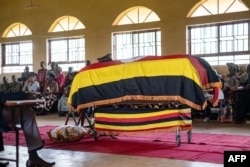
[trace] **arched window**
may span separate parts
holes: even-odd
[[[28,27],[24,24],[20,23],[15,23],[11,25],[4,31],[4,32],[2,36],[3,38],[7,38],[14,37],[23,36],[32,35],[32,33]]]
[[[63,71],[68,71],[68,67],[74,67],[74,70],[78,70],[85,66],[85,40],[84,36],[68,36],[57,39],[49,39],[48,42],[48,55],[49,63],[54,62],[55,62],[61,67],[62,67]],[[66,31],[64,32],[75,30],[84,29],[85,27],[82,22],[78,19],[74,17],[70,16],[63,16],[54,21],[49,30],[49,32],[53,32],[53,33],[57,32]]]
[[[48,32],[57,32],[66,31],[75,30],[84,29],[85,27],[81,21],[75,17],[71,16],[65,16],[58,18],[51,26]]]
[[[191,10],[187,16],[188,17],[194,17],[210,15],[214,15],[230,13],[237,12],[247,11],[250,9],[240,0],[202,0],[194,6]]]
[[[33,70],[33,49],[32,41],[28,40],[30,41],[17,41],[9,43],[3,43],[1,48],[2,52],[2,67],[1,69],[3,73],[8,73],[23,72],[25,66],[29,66],[31,71],[32,70]],[[12,38],[16,37],[32,35],[32,33],[28,27],[24,24],[20,23],[15,23],[11,25],[4,31],[4,32],[2,36],[4,38]]]
[[[153,29],[130,31],[114,32],[112,35],[112,51],[113,59],[128,59],[140,56],[153,55],[161,55],[161,32],[159,28],[151,28]],[[131,7],[133,8],[128,9],[120,14],[113,23],[113,26],[118,26],[129,24],[140,24],[152,22],[157,22],[161,20],[156,13],[149,9],[141,6]]]
[[[160,21],[160,19],[156,13],[149,9],[145,7],[137,6],[139,7],[133,7],[125,11],[119,15],[113,23],[113,25],[120,25],[133,24],[137,24],[151,22]]]

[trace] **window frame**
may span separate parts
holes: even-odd
[[[26,40],[28,41],[22,41],[18,42],[18,41],[7,43],[5,43],[1,44],[1,53],[2,57],[1,61],[2,66],[1,67],[3,73],[24,72],[23,71],[24,67],[27,66],[31,66],[31,69],[34,69],[32,68],[33,64],[33,44],[31,40]],[[15,51],[10,52],[10,54],[16,53],[16,55],[14,56],[10,56],[12,63],[7,63],[6,51],[8,46],[13,46],[16,45],[17,48],[18,46],[18,50],[14,52]],[[21,46],[19,46],[23,44],[30,44],[32,48],[27,51],[31,54],[27,54],[26,50]],[[25,59],[21,60],[23,56],[24,58]],[[13,48],[11,47],[12,49],[10,50],[13,50]],[[9,67],[9,71],[8,69]],[[14,60],[15,59],[17,60]],[[25,63],[22,63],[23,62]],[[29,62],[31,63],[28,63]]]
[[[153,29],[141,30],[131,31],[127,31],[113,32],[112,35],[112,54],[114,59],[127,59],[143,56],[153,55],[156,56],[160,56],[162,51],[160,50],[162,49],[161,46],[162,39],[161,38],[161,32],[160,28],[155,28]],[[129,51],[132,57],[128,57],[124,58],[124,56],[123,55],[119,55],[119,49],[116,48],[120,48],[116,45],[114,44],[118,43],[117,36],[120,35],[126,35],[127,33],[127,38],[131,38],[131,39],[130,43],[127,43],[127,45],[131,45],[130,49],[128,46],[127,49],[131,51]],[[140,35],[146,35],[146,33],[152,33],[150,32],[154,33],[154,40],[146,42],[145,41],[141,42],[140,43],[141,40]],[[140,45],[147,46],[146,45],[150,43],[154,43],[153,49],[154,47],[154,53],[147,53],[146,49],[151,47],[144,47],[144,49],[141,49],[141,47],[137,45]],[[122,51],[122,54],[124,54],[124,51]]]
[[[58,38],[49,39],[47,40],[48,50],[48,58],[47,56],[48,64],[50,64],[52,62],[56,62],[59,66],[62,65],[63,71],[67,71],[68,70],[67,68],[71,65],[80,64],[85,65],[86,61],[86,57],[85,42],[85,37],[83,36],[78,36],[74,37],[70,37]],[[65,53],[66,54],[65,61],[53,61],[52,56],[53,56],[52,49],[52,42],[56,42],[54,41],[65,41],[67,46]],[[83,42],[82,52],[80,51],[79,53],[83,53],[82,58],[82,60],[76,60],[74,61],[70,60],[69,44],[70,40],[77,40],[82,38]]]
[[[188,54],[204,58],[212,65],[225,65],[227,61],[231,61],[233,63],[242,64],[246,64],[250,63],[250,20],[239,20],[241,21],[224,22],[211,24],[195,25],[191,25],[187,27],[187,50]],[[195,28],[209,28],[213,26],[215,26],[217,31],[216,34],[217,36],[213,38],[216,38],[216,47],[217,52],[213,53],[203,53],[195,54],[191,45],[195,43],[193,42],[192,41],[192,30]],[[247,35],[246,33],[248,45],[247,46],[247,50],[242,50],[231,48],[229,48],[233,50],[231,51],[222,51],[222,42],[229,41],[230,43],[230,40],[224,40],[226,39],[225,38],[233,38],[233,40],[231,40],[232,46],[236,44],[238,42],[235,38],[240,34],[234,34],[236,33],[232,32],[232,36],[225,36],[223,37],[221,32],[225,33],[224,34],[228,32],[223,31],[221,31],[221,27],[226,26],[233,26],[232,30],[235,30],[235,27],[240,25],[241,24],[247,24],[248,26]],[[242,59],[242,62],[241,62],[237,60],[237,55],[239,59],[241,55],[242,56],[244,57],[245,54],[247,62]],[[216,61],[212,61],[214,62],[209,61],[209,57],[210,59],[213,57],[217,58],[217,64]],[[200,44],[200,48],[205,47],[205,43],[201,45]],[[230,57],[231,57],[231,60],[225,60]],[[224,38],[222,41],[222,37]],[[202,38],[199,39],[202,40]],[[210,38],[206,39],[209,40],[209,39]],[[224,57],[224,62],[223,60]]]

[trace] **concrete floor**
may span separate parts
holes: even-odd
[[[79,152],[75,151],[56,150],[48,149],[43,149],[39,151],[39,155],[45,159],[49,161],[56,161],[55,167],[129,167],[174,167],[223,167],[223,164],[217,164],[196,162],[190,161],[176,160],[160,158],[153,158],[134,156],[120,155],[100,153]],[[193,119],[193,132],[206,133],[216,133],[244,135],[250,135],[250,122],[247,122],[247,124],[221,123],[216,121],[212,121],[204,123],[202,119]],[[66,117],[59,117],[56,113],[51,115],[41,116],[37,116],[37,121],[39,126],[48,125],[54,125],[58,126],[64,124]],[[28,156],[26,147],[20,147],[20,167],[25,167],[25,163]],[[0,156],[12,156],[15,154],[13,146],[5,146],[5,152],[0,152]],[[15,165],[12,161],[8,167],[14,167]],[[71,118],[68,124],[74,124]]]

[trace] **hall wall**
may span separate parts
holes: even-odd
[[[25,24],[32,32],[32,36],[9,38],[0,38],[0,43],[6,43],[15,41],[32,40],[33,44],[34,71],[38,71],[40,62],[43,60],[47,61],[47,47],[46,43],[48,39],[62,37],[84,35],[86,40],[86,58],[96,63],[96,58],[100,57],[108,53],[111,53],[111,36],[112,32],[127,30],[132,30],[156,28],[160,28],[162,33],[162,55],[179,54],[187,53],[186,42],[186,29],[188,25],[208,23],[221,22],[244,19],[249,19],[250,15],[250,11],[210,16],[191,18],[186,17],[191,8],[200,0],[178,0],[174,1],[170,0],[103,0],[33,0],[33,4],[38,5],[40,7],[27,9],[26,6],[29,6],[31,1],[27,0],[1,0],[0,5],[0,34],[2,35],[6,28],[12,24],[18,22]],[[161,21],[157,22],[134,25],[112,26],[112,24],[118,15],[127,9],[136,6],[144,6],[154,11],[160,17]],[[47,32],[53,22],[60,17],[67,15],[74,16],[84,24],[86,28],[82,30],[71,31],[67,32],[49,33]],[[226,66],[215,67],[219,73],[223,73],[227,72]],[[249,8],[250,6],[250,0],[242,0]],[[6,75],[13,75],[11,74],[0,74],[1,76]]]

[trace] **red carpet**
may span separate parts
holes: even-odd
[[[45,148],[72,150],[75,151],[93,152],[106,153],[117,154],[130,155],[151,157],[166,158],[204,162],[223,164],[223,154],[225,150],[250,150],[250,136],[229,135],[217,134],[209,134],[193,133],[191,143],[187,143],[187,136],[186,132],[181,132],[181,138],[182,142],[180,147],[176,146],[175,138],[176,134],[174,133],[162,133],[138,135],[134,134],[126,135],[120,135],[115,139],[108,137],[101,136],[97,142],[90,136],[85,136],[79,141],[74,142],[56,143],[49,140],[47,135],[47,131],[54,128],[53,126],[44,126],[40,128],[41,134],[46,143]],[[5,144],[10,145],[14,145],[14,133],[4,133],[4,140]],[[20,144],[25,146],[25,140],[21,131],[20,139],[21,137]]]

